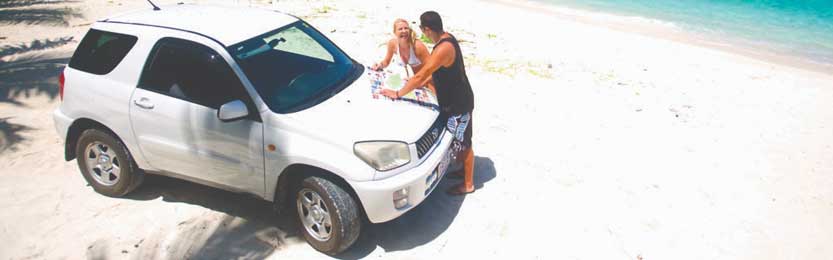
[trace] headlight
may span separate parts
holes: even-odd
[[[410,162],[410,152],[407,144],[403,142],[381,141],[371,141],[367,142],[361,142],[354,144],[354,154],[372,167],[380,171],[387,171],[404,165]]]

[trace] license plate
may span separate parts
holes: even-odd
[[[435,188],[446,172],[450,162],[451,153],[447,151],[437,166],[432,172],[426,179],[426,184],[428,184],[428,188],[425,191],[425,195],[427,195]]]
[[[445,154],[435,170],[435,172],[437,172],[440,179],[444,176],[451,160],[451,155],[450,150],[445,152]]]

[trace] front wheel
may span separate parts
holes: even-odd
[[[358,207],[353,198],[339,186],[328,180],[318,177],[307,177],[302,181],[297,190],[295,198],[299,221],[306,240],[313,248],[330,255],[335,255],[342,252],[351,246],[358,239],[361,229],[361,224]]]

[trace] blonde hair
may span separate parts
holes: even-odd
[[[410,26],[410,25],[407,20],[400,18],[398,18],[394,21],[393,26],[393,33],[395,37],[397,35],[396,28],[396,24],[402,22],[404,22],[408,28],[410,32],[409,38],[410,37],[409,43],[415,48],[416,37],[416,33],[414,31]]]

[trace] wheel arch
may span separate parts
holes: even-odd
[[[77,157],[76,148],[78,140],[83,132],[88,129],[98,129],[106,132],[110,134],[121,142],[124,143],[122,139],[113,131],[109,128],[103,124],[99,122],[92,119],[86,118],[79,118],[72,123],[69,128],[66,139],[65,144],[65,160],[69,161]]]
[[[342,188],[351,196],[358,205],[362,219],[366,220],[367,216],[362,201],[353,188],[344,178],[324,169],[306,164],[293,164],[284,169],[281,173],[275,186],[274,199],[275,204],[279,211],[284,207],[288,206],[287,203],[293,189],[294,185],[298,185],[304,178],[312,176],[322,178],[330,181]]]

